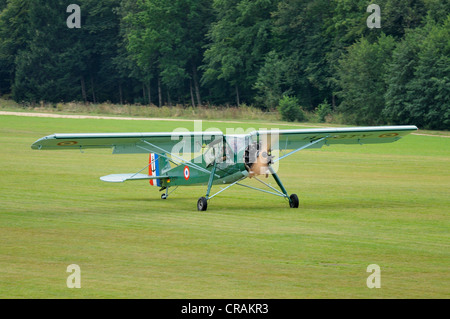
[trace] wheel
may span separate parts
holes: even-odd
[[[205,197],[200,197],[197,203],[198,212],[199,211],[206,211],[207,209],[207,201]]]
[[[166,194],[162,193],[164,194],[161,194],[161,199],[167,199],[167,198]]]
[[[299,204],[299,200],[297,195],[296,194],[292,194],[291,196],[290,194],[290,201],[289,199],[290,207],[293,208],[298,208]]]

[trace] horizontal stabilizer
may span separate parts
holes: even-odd
[[[128,174],[113,174],[101,177],[99,178],[103,181],[108,182],[124,182],[128,180],[140,180],[161,179],[167,179],[170,177],[166,176],[152,176],[144,174],[139,174],[132,173]]]

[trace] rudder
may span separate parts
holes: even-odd
[[[160,176],[160,165],[159,161],[160,157],[156,154],[154,153],[150,153],[149,158],[149,174],[147,175],[154,176]],[[149,181],[150,185],[155,186],[161,187],[161,180],[159,179],[150,179]]]
[[[158,154],[154,153],[150,153],[149,156],[149,171],[148,175],[153,176],[163,176],[165,172],[166,172],[171,168],[170,165],[169,161],[164,157],[158,155]],[[150,185],[160,187],[162,186],[161,179],[153,179],[149,180]]]

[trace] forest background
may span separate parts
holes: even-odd
[[[332,121],[337,118],[343,123],[361,125],[412,124],[426,129],[449,130],[450,124],[450,0],[444,0],[198,0],[70,0],[0,0],[0,96],[4,99],[11,99],[22,105],[71,102],[155,105],[159,107],[177,105],[184,107],[253,107],[266,112],[280,111],[284,120],[304,120],[303,112],[314,112],[320,121]],[[70,14],[66,8],[75,1],[80,9],[80,28],[69,28]],[[373,11],[367,8],[374,3],[380,8],[380,27],[370,27]]]

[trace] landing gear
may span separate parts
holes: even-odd
[[[293,194],[289,195],[283,185],[280,179],[272,167],[268,164],[268,169],[274,179],[278,185],[281,191],[263,181],[255,176],[253,176],[255,179],[268,187],[274,191],[274,192],[254,187],[249,185],[241,184],[239,182],[248,176],[244,176],[211,196],[210,197],[210,193],[214,178],[216,169],[217,162],[214,162],[214,165],[211,171],[208,183],[206,194],[204,197],[200,197],[197,203],[197,207],[198,211],[206,211],[207,209],[208,200],[209,200],[223,191],[236,184],[240,186],[249,188],[278,196],[288,200],[291,208],[299,208],[299,200],[297,195]]]
[[[197,207],[198,211],[206,211],[207,209],[207,199],[204,197],[200,197],[197,203]]]
[[[206,211],[207,209],[207,200],[210,199],[210,193],[213,182],[214,177],[215,175],[217,163],[217,161],[214,161],[214,165],[211,171],[208,184],[206,195],[205,197],[200,197],[197,203],[197,207],[198,211]]]
[[[161,199],[167,199],[169,194],[168,193],[168,189],[170,188],[166,187],[164,187],[160,189],[163,190],[165,189],[165,193],[161,194]]]
[[[297,195],[295,194],[291,194],[289,198],[289,203],[291,208],[298,208],[299,206],[299,200]]]
[[[168,187],[164,187],[160,189],[160,191],[164,190],[166,191],[162,194],[161,195],[161,199],[163,199],[163,200],[168,198],[170,194],[178,188],[178,186],[176,186],[173,190],[169,192],[169,187],[167,186]]]
[[[299,206],[299,200],[297,195],[296,194],[292,194],[289,196],[281,181],[278,176],[275,172],[271,166],[269,166],[269,169],[273,177],[282,191],[285,197],[289,199],[289,204],[291,208],[298,208]]]

